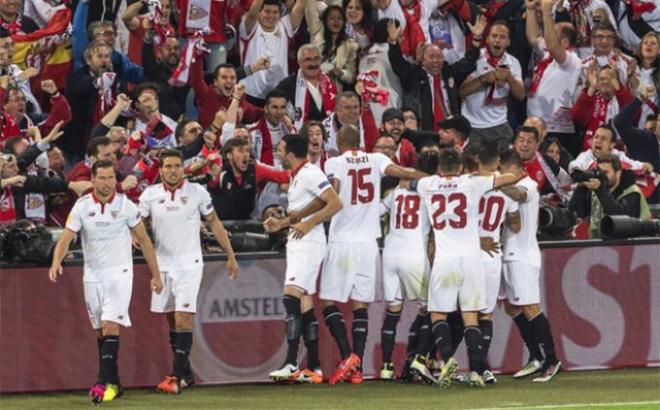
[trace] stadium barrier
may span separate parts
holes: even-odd
[[[612,243],[584,242],[573,244],[562,242],[546,245],[543,251],[542,295],[562,360],[568,370],[660,366],[660,321],[654,320],[652,312],[660,312],[660,239],[645,239]],[[64,275],[55,285],[47,281],[47,268],[23,268],[3,269],[0,275],[0,393],[81,389],[89,387],[97,374],[97,344],[85,310],[81,277],[82,267],[79,262],[65,266]],[[285,262],[282,254],[242,255],[239,259],[241,274],[235,281],[227,278],[223,256],[208,256],[199,301],[194,343],[191,359],[198,381],[203,384],[258,382],[267,381],[267,373],[282,364],[286,350],[283,326],[284,310],[280,299]],[[149,274],[145,264],[137,263],[130,314],[133,326],[122,331],[119,365],[122,383],[127,386],[155,386],[171,369],[171,352],[164,318],[150,312]],[[515,327],[503,311],[497,310],[490,359],[493,368],[504,373],[517,370],[526,359],[526,352]],[[384,308],[383,302],[370,306],[370,322],[364,369],[366,377],[376,375],[380,366],[380,329]],[[316,309],[320,324],[320,349],[324,372],[329,375],[340,356]],[[401,367],[409,327],[418,307],[409,303],[398,326],[395,362]],[[462,365],[468,363],[462,347],[457,357]],[[352,316],[348,306],[343,306],[347,324]]]

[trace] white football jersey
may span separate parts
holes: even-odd
[[[539,204],[540,198],[536,182],[528,176],[519,181],[516,185],[527,193],[527,197],[525,202],[519,204],[519,210],[521,217],[521,229],[518,233],[514,233],[505,226],[502,235],[504,252],[503,261],[521,261],[538,268],[541,266],[541,255],[536,236],[538,227]]]
[[[395,254],[402,254],[417,253],[420,249],[426,252],[430,225],[426,205],[417,192],[397,187],[389,193],[383,202],[389,213],[389,232],[385,238],[384,253],[388,255]]]
[[[512,199],[498,190],[490,190],[481,197],[479,205],[479,227],[480,237],[489,237],[495,239],[498,243],[500,239],[501,228],[505,220],[505,214],[518,211],[519,207],[517,202]]]
[[[299,211],[305,208],[316,198],[321,196],[324,192],[332,187],[325,174],[315,165],[306,162],[302,167],[297,170],[292,170],[288,193],[288,211]],[[307,234],[300,240],[309,240],[325,242],[325,234],[322,224],[318,224]],[[295,241],[295,239],[289,238],[289,241]],[[308,220],[311,216],[302,220]]]
[[[203,262],[200,239],[201,215],[207,216],[214,211],[210,196],[204,187],[184,180],[181,186],[172,192],[163,184],[151,185],[140,195],[139,206],[140,213],[143,218],[151,218],[151,226],[154,234],[155,248],[160,270],[167,271],[188,269],[197,266],[202,266]]]
[[[434,175],[418,180],[416,190],[424,200],[434,233],[435,245],[435,257],[444,256],[473,256],[477,257],[480,251],[479,230],[479,200],[485,193],[493,188],[495,176],[483,176],[465,175],[450,177],[443,177]]]
[[[381,180],[385,173],[386,168],[393,163],[388,157],[379,153],[366,153],[360,150],[345,151],[342,155],[328,159],[325,164],[325,170],[329,180],[337,179],[340,183],[339,193],[343,206],[342,210],[333,217],[330,226],[329,241],[351,241],[362,242],[379,238],[381,234],[379,211],[380,202],[379,200]]]
[[[84,273],[83,280],[89,282],[100,281],[104,272],[121,269],[132,274],[133,260],[130,230],[138,225],[141,221],[138,209],[125,195],[116,192],[106,204],[101,203],[94,193],[90,193],[79,198],[69,214],[66,224],[66,228],[76,233],[80,232],[84,257]]]

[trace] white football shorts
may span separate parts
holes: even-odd
[[[177,311],[181,312],[196,313],[197,298],[203,273],[203,266],[197,266],[192,268],[178,270],[174,270],[161,272],[161,278],[163,282],[163,289],[159,295],[152,291],[151,307],[151,311],[155,313],[168,313]]]
[[[131,268],[119,268],[102,272],[96,273],[95,277],[102,279],[99,281],[83,281],[84,289],[84,297],[88,313],[93,329],[98,330],[102,328],[102,321],[114,322],[125,327],[130,327],[131,323],[129,315],[129,306],[132,294],[133,278],[133,272]]]
[[[500,291],[500,287],[502,274],[502,259],[501,254],[494,253],[492,257],[483,250],[480,255],[483,266],[485,277],[485,303],[486,307],[480,312],[487,314],[492,313],[496,307]]]
[[[302,240],[290,240],[286,244],[286,269],[284,286],[293,286],[303,290],[305,294],[312,295],[316,293],[316,287],[317,281],[323,261],[327,251],[326,242]]]
[[[506,297],[510,304],[517,306],[531,305],[540,303],[540,268],[533,266],[521,261],[505,261],[503,270],[504,276]]]
[[[422,252],[411,252],[406,255],[401,254],[395,255],[390,255],[384,250],[382,259],[384,296],[386,303],[392,305],[401,303],[405,300],[419,301],[424,302],[428,299],[428,287],[430,272],[430,265],[427,255]]]
[[[435,258],[430,277],[428,311],[435,312],[449,313],[457,310],[458,306],[463,311],[479,311],[485,308],[485,279],[482,262],[478,254],[472,256],[440,256]]]
[[[380,259],[377,241],[375,239],[367,242],[346,242],[332,241],[328,243],[327,255],[323,263],[321,280],[320,299],[344,303],[350,299],[358,302],[369,303],[375,301],[377,272],[379,267]]]

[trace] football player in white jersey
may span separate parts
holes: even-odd
[[[91,168],[94,191],[79,198],[68,216],[65,228],[55,248],[49,278],[54,283],[63,271],[62,262],[77,233],[81,234],[84,259],[84,296],[92,326],[97,331],[99,354],[99,374],[96,382],[88,392],[93,403],[98,405],[103,401],[109,401],[122,394],[117,367],[120,326],[131,327],[128,310],[131,297],[133,280],[133,261],[131,241],[131,234],[136,236],[152,275],[151,284],[153,292],[160,293],[163,287],[154,248],[141,221],[138,209],[125,195],[115,192],[116,174],[113,162],[109,160],[98,160]]]
[[[500,236],[502,225],[505,224],[511,231],[516,232],[520,230],[520,214],[518,208],[518,203],[499,190],[490,190],[481,197],[479,205],[479,231],[481,250],[481,260],[484,268],[486,289],[485,300],[486,307],[479,314],[479,327],[482,333],[483,341],[484,357],[487,359],[493,335],[493,313],[499,296],[502,267],[501,241]],[[496,147],[481,143],[481,148],[477,155],[479,175],[486,176],[496,174],[499,163],[499,154]],[[486,359],[483,377],[485,384],[493,384],[497,382]]]
[[[285,329],[288,344],[287,355],[283,367],[270,373],[270,378],[276,381],[292,380],[317,384],[323,381],[318,355],[318,323],[314,314],[312,297],[316,292],[316,284],[321,265],[326,252],[326,238],[322,224],[342,209],[341,200],[323,172],[307,159],[309,142],[307,138],[292,133],[284,136],[277,148],[282,165],[291,172],[288,194],[289,213],[298,213],[298,218],[303,220],[292,224],[290,217],[278,220],[271,217],[264,221],[265,231],[274,232],[290,226],[290,235],[286,247],[286,268],[283,301],[286,310]],[[307,369],[299,370],[297,362],[298,348],[302,334],[308,353]],[[308,210],[315,207],[319,200],[324,204],[310,216]]]
[[[352,383],[362,383],[361,362],[366,342],[368,325],[367,305],[375,300],[376,274],[379,257],[377,240],[381,234],[379,211],[379,197],[381,178],[386,175],[406,179],[424,176],[423,172],[397,166],[385,155],[378,153],[366,153],[359,149],[360,137],[359,131],[354,126],[345,126],[340,129],[337,138],[340,155],[325,162],[325,170],[330,181],[342,200],[343,209],[332,218],[329,233],[328,253],[323,263],[320,297],[323,301],[325,322],[338,344],[342,360],[329,380],[330,385],[350,378]],[[353,314],[352,332],[353,351],[349,346],[342,314],[336,304],[352,300]]]
[[[521,221],[521,229],[517,232],[505,226],[503,232],[503,249],[504,275],[507,303],[506,310],[513,318],[533,358],[513,377],[524,377],[541,370],[542,374],[532,381],[537,382],[548,382],[560,371],[562,365],[556,355],[550,323],[542,311],[540,303],[540,283],[541,255],[536,236],[538,225],[539,203],[539,195],[536,182],[527,176],[519,181],[514,192],[503,191],[519,202]],[[501,172],[522,172],[522,161],[518,154],[511,152],[504,152],[501,157],[500,168]],[[546,357],[542,366],[539,358],[541,348]]]
[[[145,219],[150,218],[154,236],[156,252],[164,285],[164,291],[159,294],[152,294],[151,312],[165,314],[169,327],[170,344],[174,355],[173,364],[173,373],[158,384],[157,389],[162,392],[177,394],[184,388],[195,383],[189,361],[189,355],[192,345],[194,320],[196,311],[196,303],[203,272],[203,260],[200,239],[201,215],[209,223],[211,230],[227,255],[227,269],[231,279],[238,274],[238,265],[226,231],[214,210],[209,193],[203,186],[184,179],[183,157],[180,151],[171,149],[162,152],[159,157],[161,183],[147,187],[140,197],[139,206],[141,217]]]
[[[445,362],[440,375],[439,384],[444,387],[451,385],[452,377],[458,366],[453,352],[451,331],[446,316],[460,307],[465,328],[464,337],[468,350],[470,373],[470,384],[477,386],[485,386],[481,375],[484,369],[483,342],[482,335],[478,325],[478,312],[485,308],[485,280],[483,268],[479,256],[480,251],[479,230],[479,199],[489,190],[517,181],[518,176],[510,173],[490,176],[462,175],[462,165],[460,155],[453,149],[440,152],[439,174],[429,177],[402,183],[419,193],[426,205],[435,239],[435,255],[429,283],[429,300],[428,309],[431,313],[432,329],[433,338]]]
[[[394,365],[392,361],[392,355],[395,344],[397,327],[403,306],[404,300],[419,302],[423,308],[419,311],[422,316],[417,343],[415,347],[416,357],[420,357],[421,367],[417,361],[411,361],[413,371],[422,373],[427,377],[433,378],[426,366],[427,355],[431,347],[430,320],[425,309],[428,292],[428,282],[430,271],[428,249],[430,226],[425,206],[418,194],[400,187],[395,187],[382,202],[384,210],[389,213],[389,232],[385,238],[382,260],[383,266],[383,286],[386,305],[385,317],[381,330],[382,367],[380,373],[380,379],[389,380],[394,379]],[[431,176],[436,173],[438,164],[437,152],[428,152],[420,155],[417,161],[417,169]]]

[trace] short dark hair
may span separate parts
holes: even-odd
[[[301,159],[306,158],[308,151],[308,139],[298,134],[287,134],[282,138],[286,145],[285,149],[285,153],[292,153],[296,158]]]
[[[608,20],[604,21],[602,21],[595,23],[591,29],[591,33],[592,37],[594,36],[597,31],[609,31],[617,35],[617,31],[613,25]]]
[[[16,145],[18,145],[24,138],[21,136],[17,136],[8,139],[5,141],[4,148],[6,151],[13,153],[11,154],[18,155],[15,151]]]
[[[520,134],[523,133],[529,133],[533,134],[534,138],[538,143],[540,139],[540,136],[538,130],[534,127],[528,126],[522,126],[517,129],[516,134],[516,140]]]
[[[577,42],[577,32],[575,28],[572,24],[568,23],[564,23],[560,25],[559,38],[566,38],[569,42],[569,46],[575,46]]]
[[[264,0],[263,5],[262,3],[262,8],[267,5],[274,5],[279,7],[277,8],[281,8],[281,6],[282,2],[279,0]]]
[[[340,100],[340,99],[345,98],[357,99],[359,101],[360,99],[358,95],[355,92],[351,91],[344,91],[338,94],[337,95],[335,100],[337,103],[338,104]]]
[[[100,160],[93,163],[91,171],[93,176],[96,176],[99,169],[104,168],[102,169],[111,168],[116,173],[115,167],[114,163],[110,160]]]
[[[421,144],[419,144],[417,151],[422,153],[422,149],[427,148],[435,148],[440,149],[440,145],[438,141],[435,141],[431,139],[426,139],[428,140],[424,140]]]
[[[183,155],[180,150],[176,149],[164,149],[159,155],[160,168],[161,167],[162,167],[164,160],[167,158],[173,157],[178,158],[183,162]]]
[[[213,76],[214,80],[218,75],[220,70],[223,69],[230,69],[234,71],[236,74],[236,69],[232,64],[226,63],[221,63],[223,64],[218,64],[215,68],[213,72]]]
[[[606,154],[599,157],[596,159],[597,164],[607,163],[612,165],[614,171],[620,171],[622,168],[621,163],[619,157],[615,155],[610,153],[611,154]]]
[[[282,98],[286,100],[288,103],[288,99],[287,96],[284,92],[279,89],[273,89],[266,94],[265,101],[265,105],[269,104],[271,99],[276,98]]]
[[[614,142],[615,139],[617,134],[616,135],[616,131],[613,127],[613,126],[608,123],[603,123],[597,127],[597,131],[599,129],[604,129],[610,132],[611,138],[610,137],[610,142]]]
[[[490,141],[484,140],[479,146],[477,153],[477,157],[479,162],[484,165],[489,165],[494,163],[499,157],[499,152],[498,147],[496,143]]]
[[[471,143],[466,146],[461,154],[461,159],[464,169],[468,171],[474,171],[478,169],[479,162],[477,161],[477,157],[481,148],[480,143]]]
[[[86,152],[87,156],[94,157],[98,155],[100,145],[101,146],[106,146],[111,144],[111,138],[103,136],[98,136],[100,137],[95,137],[90,140],[87,145]]]
[[[428,152],[421,153],[418,157],[416,165],[416,169],[417,169],[430,175],[434,175],[437,173],[439,162],[439,156],[437,152],[433,151],[426,151]]]
[[[500,153],[500,165],[510,166],[509,165],[517,166],[518,168],[522,168],[522,160],[520,156],[516,151],[512,150],[505,150]]]
[[[248,141],[244,139],[240,138],[232,138],[225,142],[225,143],[222,148],[223,155],[225,156],[229,153],[235,148],[237,148],[249,145]]]
[[[462,164],[461,157],[457,151],[453,149],[445,149],[440,152],[439,157],[439,170],[442,172],[457,172]]]
[[[153,82],[144,82],[146,83],[141,83],[136,87],[134,91],[134,95],[136,99],[140,97],[144,92],[148,90],[152,90],[155,91],[157,97],[159,96],[161,91],[161,87],[157,84]]]
[[[404,106],[399,110],[403,113],[408,112],[412,112],[415,116],[416,119],[419,120],[419,117],[417,112],[416,109],[410,106]]]
[[[496,26],[503,26],[508,29],[509,34],[511,33],[511,29],[508,24],[506,20],[500,19],[498,19],[493,22],[488,30],[488,34],[490,34],[490,31]]]
[[[179,141],[181,137],[182,137],[186,126],[191,123],[193,122],[197,122],[197,120],[195,119],[189,118],[185,118],[178,124],[175,130],[175,138],[178,142]]]

